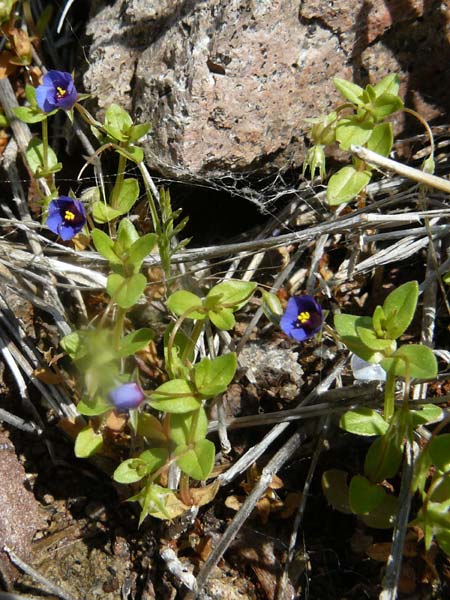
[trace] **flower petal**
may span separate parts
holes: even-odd
[[[124,411],[136,408],[141,404],[145,397],[142,390],[138,384],[134,382],[130,382],[119,386],[109,392],[109,397],[111,401],[118,410],[124,410]]]

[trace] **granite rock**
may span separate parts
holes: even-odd
[[[117,0],[111,5],[97,0],[95,13],[88,24],[87,33],[92,38],[84,80],[87,90],[98,97],[99,113],[113,100],[130,110],[139,122],[151,121],[154,130],[145,141],[146,156],[150,165],[165,175],[181,179],[220,177],[232,173],[261,173],[299,165],[304,158],[306,119],[329,111],[339,98],[332,83],[333,76],[351,79],[360,84],[377,81],[389,72],[399,72],[402,82],[402,92],[411,108],[418,107],[428,119],[445,113],[450,103],[450,73],[447,68],[450,58],[450,9],[445,3],[428,0],[335,0],[328,2],[321,0],[169,0]],[[403,127],[403,121],[397,120],[397,131]]]

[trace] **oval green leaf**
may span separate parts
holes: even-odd
[[[381,362],[381,366],[387,371],[391,369],[395,369],[395,375],[401,377],[405,377],[407,363],[409,366],[409,376],[413,378],[422,379],[434,379],[437,375],[437,361],[431,349],[425,346],[416,344],[411,344],[400,347],[390,358],[385,359]]]
[[[364,477],[360,475],[356,475],[351,480],[349,488],[349,501],[352,512],[359,515],[365,515],[372,512],[383,500],[386,494],[383,488],[377,484],[373,484]]]
[[[366,407],[362,407],[354,410],[348,411],[342,415],[339,423],[340,427],[346,431],[357,435],[366,436],[383,435],[387,430],[389,425],[377,411]]]
[[[419,292],[418,281],[410,281],[400,286],[390,293],[385,300],[383,305],[383,309],[385,316],[386,329],[388,336],[392,339],[398,338],[407,328],[413,319],[417,304]]]
[[[107,292],[121,308],[128,309],[137,303],[146,286],[147,281],[144,275],[140,273],[138,273],[126,278],[117,273],[109,274],[107,281]]]
[[[211,472],[214,465],[215,455],[215,447],[213,443],[206,439],[197,441],[193,448],[188,450],[186,446],[178,447],[175,451],[175,456],[179,455],[177,463],[181,471],[194,479],[202,481],[206,479]]]
[[[195,294],[191,292],[183,290],[181,290],[171,294],[168,299],[167,304],[168,308],[178,316],[180,316],[189,311],[187,318],[196,319],[200,320],[205,318],[207,314],[194,310],[203,306],[202,300]]]
[[[371,178],[371,174],[369,170],[357,171],[353,165],[347,165],[341,169],[330,178],[327,189],[327,198],[330,205],[335,206],[349,201],[356,197],[365,187],[369,182]]]
[[[190,443],[198,441],[206,437],[208,426],[208,420],[204,409],[201,408],[196,411],[183,414],[172,414],[170,418],[170,436],[173,442],[178,446],[186,446]]]
[[[195,397],[187,381],[183,379],[174,379],[163,384],[156,389],[151,395],[151,400],[150,404],[153,408],[169,413],[184,413],[196,410],[201,407],[201,401]]]
[[[79,458],[86,458],[94,455],[99,451],[103,444],[103,438],[101,434],[95,432],[89,424],[78,433],[75,443],[75,455]]]

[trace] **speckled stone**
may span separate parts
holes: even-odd
[[[38,530],[45,528],[46,522],[43,511],[33,495],[26,487],[26,475],[24,469],[18,460],[12,443],[4,432],[0,429],[0,559],[10,577],[14,578],[18,573],[12,566],[7,556],[2,550],[5,545],[10,548],[25,562],[31,562],[32,554],[32,540]]]
[[[336,75],[363,84],[377,81],[390,72],[399,72],[402,81],[401,92],[411,108],[419,107],[426,118],[445,114],[450,104],[450,72],[447,67],[450,60],[450,10],[448,3],[417,0],[354,0],[306,0],[301,3],[297,0],[117,0],[112,6],[96,1],[96,12],[86,29],[92,39],[84,81],[88,91],[97,96],[100,110],[114,101],[131,110],[139,122],[152,122],[153,130],[144,143],[147,161],[162,173],[180,179],[215,177],[244,172],[262,173],[301,164],[305,150],[304,132],[309,128],[304,119],[328,112],[340,98],[331,80]],[[404,124],[400,117],[395,124],[398,131]]]

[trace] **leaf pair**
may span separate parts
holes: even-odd
[[[173,379],[159,386],[151,395],[151,406],[157,410],[169,413],[184,413],[199,409],[203,400],[225,392],[233,378],[237,367],[237,358],[235,353],[229,353],[214,359],[205,358],[193,367],[189,374],[189,379]]]
[[[106,233],[98,229],[92,230],[92,238],[97,251],[108,260],[114,272],[107,279],[107,292],[121,308],[127,309],[137,303],[145,288],[147,280],[139,271],[145,258],[151,253],[157,241],[157,234],[150,233],[140,237],[131,221],[123,218],[119,226],[117,238],[114,242]]]
[[[353,315],[341,314],[335,315],[334,324],[337,332],[342,340],[349,349],[362,359],[374,363],[380,363],[383,368],[394,375],[403,377],[407,376],[421,379],[434,378],[437,373],[437,363],[433,353],[429,348],[422,345],[413,344],[397,348],[397,340],[406,330],[412,321],[417,304],[419,291],[417,281],[411,281],[400,286],[388,295],[382,306],[377,306],[372,317],[362,317]]]
[[[208,317],[217,328],[223,330],[229,330],[233,328],[235,324],[235,318],[233,313],[242,307],[249,299],[256,288],[256,284],[252,282],[245,282],[237,280],[227,280],[211,288],[206,297],[202,299],[194,293],[183,290],[176,292],[169,297],[168,304],[169,309],[177,315],[196,320],[202,320]]]

